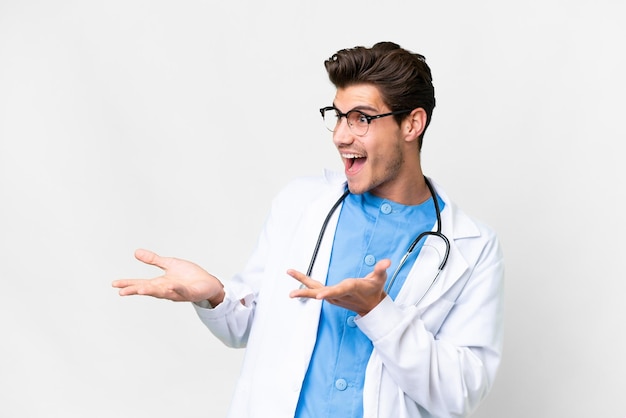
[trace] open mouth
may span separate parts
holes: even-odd
[[[344,159],[345,169],[347,173],[355,173],[359,171],[365,163],[366,157],[361,155],[353,154],[341,154]]]

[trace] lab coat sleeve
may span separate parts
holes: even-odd
[[[211,332],[227,346],[237,348],[245,347],[253,315],[254,295],[251,289],[246,286],[231,285],[230,283],[225,285],[225,297],[222,303],[221,303],[214,308],[205,304],[194,303],[193,306],[200,319]]]
[[[204,307],[198,304],[193,305],[200,319],[211,332],[226,345],[230,347],[241,348],[246,347],[248,338],[254,317],[255,310],[267,258],[268,248],[268,238],[277,223],[273,220],[277,217],[270,211],[258,240],[257,245],[245,267],[242,271],[231,279],[224,281],[225,298],[222,303],[214,307]]]
[[[414,306],[400,307],[387,296],[376,308],[356,321],[357,325],[373,342],[375,355],[381,359],[384,373],[388,374],[402,392],[433,417],[463,417],[472,412],[485,397],[492,385],[501,356],[502,333],[503,266],[502,257],[496,237],[492,235],[485,243],[473,265],[458,282],[459,289],[451,288],[451,294],[445,293],[424,312]],[[424,314],[433,317],[442,316],[442,320],[430,321],[423,319]]]
[[[268,266],[276,255],[285,253],[285,248],[290,244],[290,240],[283,237],[292,237],[291,233],[298,218],[292,215],[292,206],[303,199],[301,182],[295,181],[287,185],[273,200],[270,211],[265,221],[256,246],[244,269],[230,280],[224,280],[225,298],[222,303],[214,307],[210,307],[193,304],[199,317],[212,333],[228,346],[239,348],[246,347],[255,314],[260,292],[264,285]]]

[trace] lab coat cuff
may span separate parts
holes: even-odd
[[[372,341],[376,341],[390,333],[403,319],[402,311],[394,302],[388,294],[377,306],[364,316],[356,318],[355,323],[368,337]]]
[[[192,303],[193,306],[197,313],[201,318],[209,320],[219,318],[224,316],[229,312],[233,310],[233,304],[235,307],[244,306],[248,307],[251,305],[253,298],[253,294],[245,289],[244,286],[232,283],[224,283],[224,290],[225,293],[223,301],[215,307],[212,306],[208,300]],[[242,305],[242,299],[244,302]]]

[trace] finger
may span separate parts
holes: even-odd
[[[316,298],[320,299],[339,298],[344,297],[351,294],[355,291],[357,282],[362,279],[345,279],[338,284],[331,286],[327,286],[319,290],[316,295]]]
[[[323,284],[315,280],[296,270],[290,269],[286,273],[301,283],[308,288],[312,289],[319,288],[323,286]]]
[[[184,297],[174,288],[170,286],[155,286],[146,281],[147,282],[141,282],[122,288],[118,292],[120,296],[129,296],[134,295],[149,296],[162,299],[166,299],[174,301],[179,301],[184,300]]]
[[[142,279],[122,279],[120,280],[116,280],[112,282],[112,287],[119,288],[123,288],[131,286],[139,285],[146,280]]]
[[[115,286],[120,288],[119,289],[118,294],[121,296],[127,296],[140,294],[139,291],[143,286],[139,284],[134,284],[130,285],[131,284],[124,286]]]
[[[118,292],[120,296],[137,295],[145,295],[156,296],[157,288],[151,285],[147,280],[137,279],[131,279],[129,280],[119,280],[114,282],[112,286],[119,288],[119,292]]]
[[[123,287],[119,289],[118,294],[121,296],[127,296],[140,294],[138,292],[139,287],[132,285],[134,286],[129,286]]]
[[[319,296],[320,289],[312,289],[305,287],[301,287],[290,292],[289,295],[292,298],[304,298],[319,299],[318,294]]]

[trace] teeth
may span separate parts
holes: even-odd
[[[365,158],[361,155],[355,154],[341,154],[343,158],[352,159]]]

